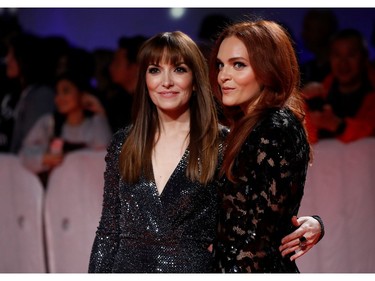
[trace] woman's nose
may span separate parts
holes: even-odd
[[[218,80],[219,82],[223,82],[230,79],[230,74],[226,67],[222,67],[219,72],[218,75]]]
[[[163,76],[163,86],[168,88],[169,87],[173,86],[174,82],[173,84],[173,80],[171,76],[167,71]]]

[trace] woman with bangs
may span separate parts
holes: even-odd
[[[189,37],[181,32],[165,32],[152,37],[144,44],[139,53],[139,74],[132,115],[132,125],[116,132],[108,149],[105,179],[103,211],[90,259],[89,272],[213,272],[212,255],[209,249],[215,236],[216,227],[217,191],[212,179],[215,175],[219,152],[219,131],[214,102],[210,89],[207,66],[204,58],[197,46]]]

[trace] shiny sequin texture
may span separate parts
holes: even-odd
[[[225,179],[221,181],[221,185],[218,189],[220,198],[219,211],[218,241],[215,247],[215,262],[217,272],[251,272],[266,273],[299,272],[295,262],[291,262],[289,257],[282,258],[279,248],[282,238],[294,230],[291,221],[291,217],[297,214],[303,194],[309,158],[309,145],[304,131],[300,123],[288,109],[272,109],[263,120],[259,122],[247,138],[236,160],[234,169],[241,180],[238,184],[233,184]]]
[[[217,221],[217,185],[213,183],[207,186],[191,182],[185,175],[189,152],[188,148],[160,195],[154,182],[141,178],[139,183],[131,186],[120,180],[118,165],[118,160],[122,145],[126,135],[126,130],[120,130],[114,137],[108,149],[106,157],[106,164],[103,209],[101,218],[92,250],[89,266],[89,272],[128,272],[132,273],[139,272],[160,273],[175,272],[213,272],[213,257],[208,248],[213,242],[215,236]]]

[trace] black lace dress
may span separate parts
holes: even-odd
[[[121,147],[126,136],[126,130],[120,130],[114,137],[109,147],[106,157],[106,163],[103,211],[92,250],[89,266],[89,272],[195,272],[214,272],[212,254],[208,249],[215,237],[217,222],[217,184],[206,186],[191,182],[185,175],[189,152],[188,148],[160,195],[154,181],[149,181],[143,178],[136,184],[131,186],[120,180],[118,162]]]
[[[256,272],[260,273],[281,272],[299,272],[295,262],[291,262],[288,256],[283,258],[278,249],[281,244],[281,239],[294,230],[291,223],[291,217],[297,214],[303,194],[304,187],[309,159],[309,145],[304,131],[301,125],[289,109],[274,109],[257,125],[247,138],[238,157],[234,168],[242,181],[238,184],[233,184],[224,178],[219,188],[220,202],[218,238],[215,250],[216,270],[220,272]]]

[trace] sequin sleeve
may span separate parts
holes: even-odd
[[[119,212],[120,208],[119,191],[119,180],[120,178],[118,166],[119,162],[118,160],[121,147],[125,135],[121,132],[116,133],[107,149],[107,153],[105,157],[106,165],[104,176],[104,191],[102,212],[92,249],[89,264],[89,273],[111,272],[118,247],[120,230],[119,229]]]
[[[219,270],[225,272],[295,272],[296,268],[287,257],[283,259],[278,249],[282,237],[291,232],[291,216],[297,214],[302,197],[308,160],[308,148],[305,137],[301,131],[287,130],[282,127],[266,124],[251,134],[240,152],[236,166],[241,182],[236,185],[228,184],[222,194],[222,209],[219,231]]]

